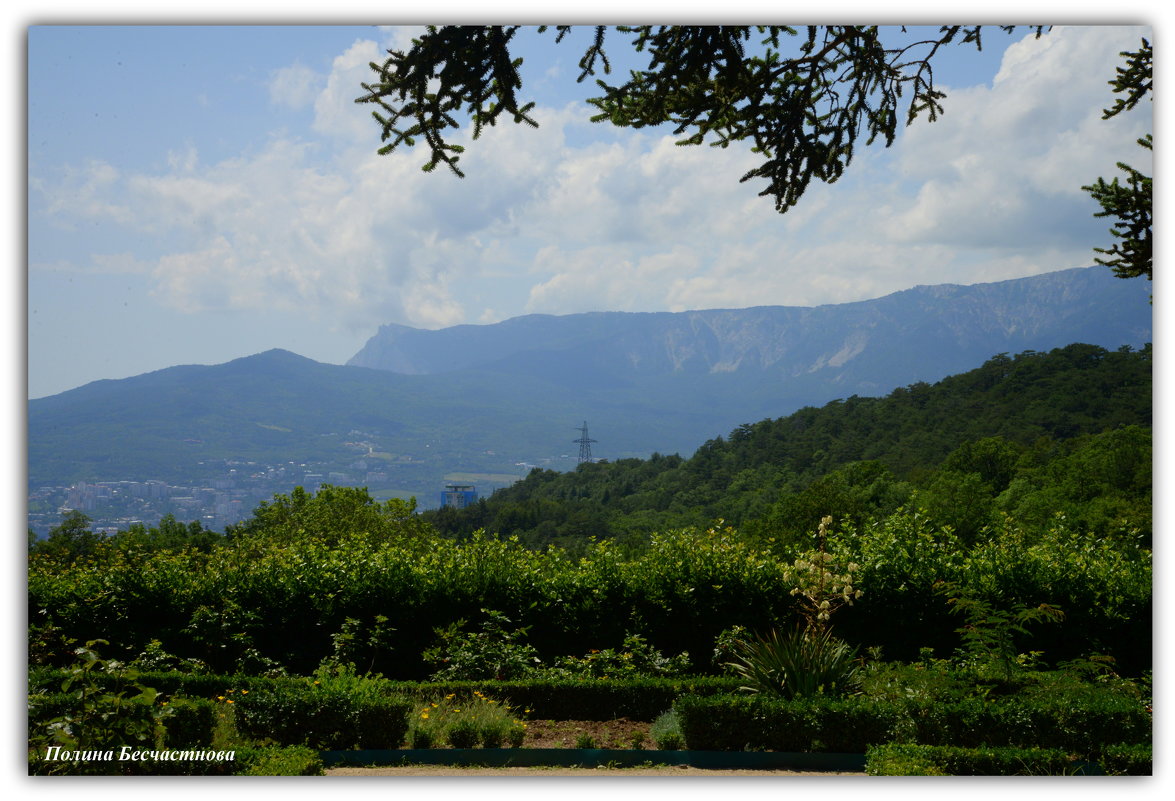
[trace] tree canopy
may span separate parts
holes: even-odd
[[[900,119],[909,124],[922,115],[932,122],[943,109],[944,93],[935,87],[933,61],[943,48],[954,44],[982,46],[982,26],[944,26],[931,36],[885,34],[876,26],[643,26],[615,26],[615,34],[649,58],[647,68],[631,71],[626,81],[614,84],[596,79],[602,95],[587,101],[599,110],[591,121],[636,128],[672,123],[680,145],[709,144],[720,147],[747,140],[763,161],[739,180],[766,179],[761,196],[770,196],[781,214],[797,204],[813,177],[830,184],[842,176],[862,136],[867,146],[879,138],[891,145]],[[442,163],[462,177],[458,163],[465,148],[446,139],[449,128],[460,128],[457,116],[464,113],[472,123],[474,140],[505,113],[515,124],[539,125],[532,115],[535,103],[520,100],[522,58],[511,56],[510,47],[521,26],[432,26],[405,51],[393,50],[382,64],[370,64],[378,76],[355,102],[375,104],[373,115],[381,128],[381,155],[423,141],[430,153],[426,172]],[[579,62],[579,81],[612,71],[605,46],[609,26],[595,26],[594,37]],[[563,41],[572,26],[539,26],[539,33],[553,28],[556,41]]]
[[[971,543],[1009,514],[1022,524],[1047,529],[1054,514],[1063,513],[1072,525],[1110,537],[1126,519],[1149,541],[1151,526],[1152,349],[1110,351],[1085,343],[1049,351],[997,355],[980,367],[930,384],[920,382],[879,397],[852,397],[735,428],[726,439],[711,439],[686,460],[677,455],[581,464],[571,473],[537,469],[524,479],[462,510],[443,508],[422,514],[445,536],[466,537],[478,529],[517,536],[536,549],[553,543],[571,549],[593,537],[608,537],[637,548],[649,531],[708,526],[718,517],[745,534],[787,542],[807,541],[826,514],[861,525],[908,505],[926,509],[937,523],[949,525],[964,540]]]

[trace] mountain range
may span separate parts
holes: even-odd
[[[430,497],[453,475],[485,475],[500,485],[535,464],[567,469],[575,464],[577,429],[587,420],[597,457],[618,458],[676,452],[684,454],[742,424],[853,395],[882,395],[898,387],[975,368],[994,354],[1046,350],[1080,341],[1112,349],[1151,341],[1150,283],[1117,279],[1107,268],[1095,266],[988,284],[920,286],[873,300],[834,305],[640,313],[602,312],[561,316],[529,315],[497,323],[428,330],[385,324],[346,365],[325,365],[279,349],[213,366],[183,365],[121,380],[100,381],[29,403],[29,486],[103,480],[199,477],[233,462],[296,466],[312,472],[384,475],[387,487]]]

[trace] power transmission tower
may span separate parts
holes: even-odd
[[[597,441],[588,437],[588,428],[586,420],[581,428],[577,430],[581,430],[581,437],[573,441],[579,444],[579,450],[578,463],[592,462],[591,448],[590,444]]]

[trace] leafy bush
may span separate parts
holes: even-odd
[[[466,749],[476,747],[479,741],[479,730],[475,721],[464,718],[459,718],[449,723],[445,732],[448,744],[454,748]]]
[[[363,624],[356,618],[349,617],[344,620],[338,632],[331,637],[333,651],[331,655],[324,658],[320,666],[328,669],[370,673],[374,668],[377,658],[392,651],[391,634],[396,630],[388,625],[388,618],[383,615],[376,615],[365,633]],[[363,667],[358,666],[357,662],[362,663]]]
[[[650,722],[671,705],[675,698],[684,693],[709,694],[734,692],[740,684],[738,678],[695,676],[674,678],[586,680],[539,678],[493,683],[494,695],[518,709],[530,709],[533,718],[564,720],[582,719],[609,720],[621,717]],[[199,698],[237,698],[244,690],[246,695],[259,691],[285,688],[298,693],[306,687],[306,679],[226,676],[206,674],[142,673],[139,680],[159,688],[161,696]],[[361,677],[345,678],[348,674],[335,675],[321,670],[317,675],[336,687],[354,683],[353,691],[360,694],[371,691],[363,688],[377,688],[381,694],[410,697],[423,703],[454,693],[465,697],[488,686],[482,681],[407,682]],[[38,668],[29,672],[30,698],[51,696],[54,688],[59,687],[66,674],[60,670]],[[102,687],[105,678],[100,675],[95,677]]]
[[[72,658],[70,641],[109,640],[108,656],[128,660],[140,655],[162,667],[202,661],[210,672],[265,671],[308,675],[327,658],[400,679],[464,675],[528,675],[525,670],[595,649],[625,653],[625,635],[639,635],[650,649],[669,656],[689,652],[694,666],[704,669],[719,633],[736,625],[760,632],[796,617],[801,601],[786,576],[798,553],[724,528],[651,534],[646,552],[627,551],[610,542],[584,542],[580,559],[559,548],[536,554],[512,539],[480,536],[461,542],[419,538],[301,540],[287,544],[246,538],[214,546],[208,552],[158,551],[131,556],[118,551],[68,563],[31,555],[28,568],[30,659],[60,668]],[[1042,651],[1053,662],[1096,652],[1115,657],[1123,674],[1136,675],[1150,668],[1152,618],[1151,553],[1128,535],[1098,538],[1061,519],[1031,530],[1012,522],[995,524],[970,547],[915,506],[857,527],[841,526],[826,548],[838,565],[858,564],[851,586],[865,595],[836,613],[836,635],[855,646],[881,645],[890,658],[912,661],[923,646],[947,655],[960,645],[959,622],[932,586],[938,578],[963,587],[969,596],[1002,610],[1043,602],[1065,610],[1066,620],[1016,638],[1016,654]],[[461,619],[472,624],[438,644],[436,628],[446,632]],[[481,609],[496,610],[507,619],[497,628]]]
[[[557,677],[603,679],[627,679],[643,677],[676,676],[686,675],[691,667],[688,653],[682,653],[674,657],[666,657],[639,634],[627,634],[621,650],[611,649],[591,649],[584,657],[563,657],[557,662],[555,667],[542,669],[539,674]]]
[[[511,622],[504,614],[490,609],[481,609],[487,619],[482,623],[478,632],[463,632],[465,621],[459,620],[447,627],[436,630],[437,642],[423,654],[424,661],[438,667],[430,677],[434,680],[465,679],[484,680],[491,679],[504,680],[521,678],[533,672],[541,663],[535,648],[523,642],[528,628],[507,629]]]
[[[1027,625],[1040,622],[1058,622],[1064,619],[1063,611],[1044,602],[1033,608],[1018,602],[1010,610],[1001,608],[991,602],[971,596],[965,589],[940,581],[935,588],[943,594],[952,596],[947,601],[953,611],[966,619],[966,624],[957,630],[963,642],[959,661],[978,677],[985,678],[993,674],[1004,680],[1010,680],[1022,665],[1026,657],[1018,653],[1015,637],[1028,635]]]
[[[146,645],[144,649],[130,664],[142,671],[168,672],[173,671],[185,673],[201,673],[207,671],[207,665],[200,660],[192,659],[183,659],[165,651],[160,640],[154,638]]]
[[[155,689],[138,683],[138,671],[116,660],[102,659],[97,650],[97,646],[109,644],[104,640],[92,640],[75,649],[75,662],[65,670],[60,693],[48,698],[29,696],[29,759],[36,753],[44,754],[49,747],[56,746],[68,751],[103,750],[118,746],[154,746],[164,732],[163,723],[174,711],[162,704]],[[109,773],[112,767],[102,762],[44,762],[44,769],[51,773]]]

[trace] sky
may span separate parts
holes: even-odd
[[[922,284],[998,281],[1093,264],[1093,248],[1112,241],[1082,185],[1115,173],[1118,160],[1149,171],[1151,159],[1134,141],[1154,128],[1150,103],[1108,122],[1101,119],[1119,53],[1154,35],[1150,28],[1097,25],[1055,27],[1037,40],[1025,29],[986,32],[983,51],[956,45],[938,67],[935,81],[947,92],[943,117],[902,129],[893,147],[860,147],[844,177],[832,186],[814,182],[798,207],[781,216],[756,182],[737,179],[757,162],[749,147],[677,147],[671,129],[629,130],[588,122],[595,86],[574,81],[587,30],[556,46],[551,35],[520,34],[517,54],[524,57],[524,97],[536,101],[537,130],[504,121],[472,143],[467,128],[452,136],[469,147],[462,161],[467,178],[420,171],[427,156],[419,147],[379,156],[379,128],[356,98],[387,49],[408,43],[414,28],[368,26],[41,25],[27,32],[27,300],[28,398],[48,396],[98,379],[127,377],[177,364],[220,362],[278,347],[327,363],[344,363],[386,322],[425,328],[498,321],[523,314],[815,305],[865,300]],[[619,35],[610,36],[615,67],[641,66]]]

